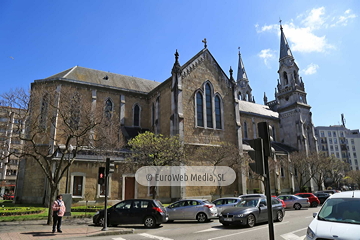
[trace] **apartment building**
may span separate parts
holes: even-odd
[[[342,125],[334,125],[327,127],[323,126],[315,127],[315,133],[318,139],[319,151],[326,152],[329,156],[333,156],[346,162],[350,164],[350,170],[359,170],[359,163],[358,156],[360,156],[360,136],[359,129],[353,130],[348,129]]]

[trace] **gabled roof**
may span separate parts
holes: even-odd
[[[98,70],[91,69],[83,67],[76,66],[59,73],[44,79],[42,81],[61,79],[65,79],[78,81],[87,83],[99,86],[112,87],[129,90],[137,91],[147,93],[153,89],[161,83],[159,82],[153,81],[140,78],[127,76]]]
[[[279,118],[279,113],[271,110],[268,105],[262,105],[246,101],[239,101],[239,105],[240,113],[246,113],[256,115],[265,116],[273,118]]]

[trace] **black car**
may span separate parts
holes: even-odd
[[[268,222],[268,214],[266,198],[252,197],[254,198],[245,198],[234,207],[229,208],[224,210],[219,216],[219,220],[224,226],[233,225],[245,225],[249,227],[253,227],[257,223],[264,222]],[[273,217],[275,221],[281,222],[285,214],[285,211],[280,201],[272,197],[272,203]]]
[[[326,199],[330,197],[330,194],[329,193],[321,192],[317,192],[313,194],[316,196],[317,196],[320,202],[320,204],[324,203]]]
[[[162,223],[168,221],[168,216],[165,208],[159,200],[143,199],[133,199],[122,201],[107,209],[108,218],[107,219],[107,226],[116,226],[120,224],[144,224],[144,226],[150,228],[158,226]],[[104,210],[101,210],[94,215],[93,219],[93,223],[96,225],[104,226]]]

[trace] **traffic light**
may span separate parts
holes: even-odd
[[[110,160],[110,158],[106,158],[106,174],[109,175],[109,174],[114,172],[115,168],[114,160]]]
[[[255,162],[253,163],[249,163],[250,168],[256,173],[260,175],[264,175],[264,166],[263,147],[263,140],[260,138],[259,138],[252,140],[248,140],[248,141],[250,145],[254,150],[255,151],[249,151],[248,153],[250,156]]]
[[[105,167],[99,167],[98,180],[98,184],[103,185],[105,182]]]
[[[270,157],[274,154],[275,150],[272,148],[271,144],[273,141],[273,130],[271,126],[266,122],[259,122],[258,125],[258,133],[260,138],[263,139],[263,150],[264,156]]]

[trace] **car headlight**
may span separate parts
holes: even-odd
[[[314,239],[316,237],[315,234],[310,227],[308,227],[307,232],[307,236],[312,239]]]
[[[245,215],[243,214],[239,214],[235,216],[239,217],[243,217]]]

